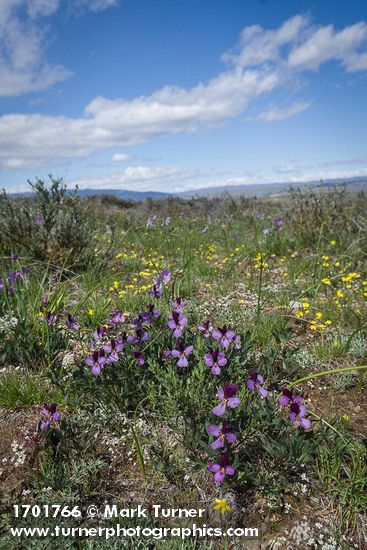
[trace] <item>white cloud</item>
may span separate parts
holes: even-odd
[[[290,52],[288,60],[289,66],[298,69],[304,69],[317,70],[322,63],[332,60],[340,61],[345,67],[347,71],[352,72],[367,69],[367,51],[360,52],[358,48],[366,47],[367,37],[367,24],[364,22],[360,22],[347,27],[340,31],[336,31],[332,25],[320,27],[313,31],[305,42],[296,47]]]
[[[0,11],[0,96],[16,96],[25,93],[44,89],[70,76],[70,72],[62,66],[48,64],[44,59],[44,33],[41,27],[35,19],[49,16],[59,8],[59,0],[2,0]],[[27,7],[28,18],[21,18],[18,14],[18,8]]]
[[[201,82],[189,89],[168,85],[147,96],[139,96],[131,100],[96,97],[85,108],[84,115],[76,118],[35,114],[10,114],[0,117],[0,160],[5,164],[15,158],[30,166],[35,163],[46,164],[52,159],[84,157],[105,149],[118,148],[145,142],[159,136],[181,132],[193,132],[217,125],[229,118],[238,116],[252,100],[294,82],[299,71],[318,68],[323,62],[333,59],[341,62],[347,71],[363,69],[367,53],[363,49],[367,36],[367,26],[364,21],[335,32],[332,26],[314,26],[306,16],[296,15],[274,30],[265,30],[257,25],[244,28],[236,49],[224,55],[223,59],[229,64],[228,68],[205,84]],[[9,13],[27,0],[4,0],[0,7],[0,29],[5,32],[4,18],[14,22],[7,31],[11,36],[12,52],[10,65],[0,66],[0,93],[10,93],[19,87],[22,91],[39,88],[41,74],[43,87],[68,76],[63,68],[46,66],[43,62],[42,35],[37,27],[30,25],[26,32],[31,34],[22,41],[22,26],[17,18],[9,18]],[[309,109],[310,103],[301,100],[286,108],[272,107],[257,118],[266,121],[283,120]],[[56,0],[33,0],[33,10],[44,15],[56,8]],[[109,0],[88,1],[89,10],[101,9],[116,3]]]
[[[125,189],[141,191],[159,190],[163,186],[164,190],[168,190],[167,185],[171,183],[174,185],[169,188],[170,192],[176,190],[175,184],[179,187],[186,181],[191,181],[196,179],[200,174],[195,171],[188,171],[176,166],[158,166],[154,167],[146,166],[130,166],[121,172],[113,173],[84,178],[79,178],[71,180],[71,185],[78,185],[79,189]]]
[[[292,117],[306,110],[311,106],[311,102],[299,102],[294,104],[289,107],[282,109],[275,106],[260,114],[257,118],[260,120],[269,122],[276,121],[284,120]]]
[[[242,32],[237,47],[223,56],[224,60],[233,64],[238,67],[250,67],[265,63],[277,63],[284,71],[291,70],[317,70],[322,63],[333,60],[341,62],[348,72],[362,71],[367,70],[367,24],[363,21],[346,27],[339,31],[334,29],[333,25],[317,26],[312,24],[310,19],[304,15],[296,15],[288,20],[276,30],[264,30],[260,25],[247,26]]]
[[[117,162],[121,162],[129,160],[131,157],[125,153],[114,153],[112,157],[112,161]]]
[[[73,0],[73,9],[91,10],[93,12],[100,12],[112,7],[115,7],[120,4],[120,0]]]
[[[58,11],[61,5],[61,0],[0,0],[0,97],[11,96],[19,96],[26,93],[43,90],[70,77],[71,73],[68,69],[60,65],[48,63],[45,57],[45,47],[47,34],[45,30],[45,19]],[[103,10],[118,4],[119,0],[83,0],[86,9],[96,12]]]
[[[82,157],[103,149],[131,145],[144,142],[161,135],[186,131],[191,132],[196,131],[203,127],[214,125],[239,114],[251,100],[266,92],[273,90],[278,84],[278,78],[275,73],[259,70],[236,70],[221,74],[205,85],[201,83],[189,90],[171,86],[165,87],[149,96],[141,96],[131,101],[119,100],[110,100],[100,97],[93,100],[85,109],[85,116],[81,118],[54,117],[37,114],[11,114],[0,117],[0,158],[16,157],[33,161],[46,161],[51,158]]]

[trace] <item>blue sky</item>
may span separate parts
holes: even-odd
[[[211,186],[367,176],[367,135],[366,112],[367,82],[367,16],[364,0],[326,0],[314,2],[302,0],[55,0],[0,0],[0,186],[17,192],[27,188],[27,179],[44,178],[50,173],[64,177],[68,184],[92,188],[177,191]]]

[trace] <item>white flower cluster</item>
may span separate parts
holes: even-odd
[[[9,315],[5,315],[2,317],[0,317],[0,332],[4,334],[8,334],[13,332],[18,323],[18,319]]]
[[[24,465],[26,459],[27,453],[25,446],[25,445],[14,440],[11,444],[11,447],[14,454],[10,461],[15,467],[19,467],[23,465]]]

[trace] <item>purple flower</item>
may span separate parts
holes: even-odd
[[[81,328],[77,322],[77,317],[74,315],[68,314],[68,317],[66,321],[66,326],[72,328],[77,331]]]
[[[235,470],[232,465],[231,465],[227,456],[223,454],[221,454],[218,459],[218,463],[213,463],[209,464],[208,468],[210,472],[214,473],[214,480],[217,484],[221,484],[224,480],[226,475],[232,476],[235,474]]]
[[[154,224],[155,220],[156,222],[157,216],[155,213],[154,215],[150,216],[147,221],[147,227],[155,227],[155,222]]]
[[[169,283],[171,279],[171,275],[169,271],[167,269],[163,269],[159,275],[158,274],[157,280],[165,285]]]
[[[163,351],[163,358],[166,359],[172,355],[172,351],[167,349]]]
[[[264,381],[263,376],[257,373],[254,369],[250,369],[248,372],[249,377],[250,377],[247,381],[247,386],[250,391],[255,391],[255,390],[265,399],[268,395],[268,391],[263,388]]]
[[[99,325],[93,334],[94,341],[95,340],[100,340],[107,331],[107,328],[104,326]]]
[[[218,389],[217,396],[220,399],[221,403],[212,409],[212,413],[217,416],[224,416],[227,406],[230,408],[237,408],[240,404],[240,399],[234,396],[239,390],[238,385],[234,384],[225,383],[224,388],[221,387]]]
[[[169,217],[168,216],[165,220],[165,224],[166,226],[170,225],[171,221],[171,218]]]
[[[11,260],[15,260],[19,259],[19,256],[17,254],[13,253],[11,255]]]
[[[216,376],[220,375],[221,371],[220,367],[224,366],[227,364],[227,360],[223,352],[219,352],[216,350],[211,350],[210,352],[205,355],[205,362],[207,366],[211,367],[211,373]]]
[[[143,330],[137,325],[136,329],[135,330],[135,335],[128,336],[127,341],[131,344],[135,346],[139,345],[149,340],[149,336],[148,332]]]
[[[38,215],[37,215],[34,222],[36,226],[37,225],[39,226],[42,225],[42,218]]]
[[[111,314],[110,321],[113,324],[120,324],[124,323],[125,319],[125,318],[121,310],[116,310]]]
[[[43,314],[38,316],[37,315],[37,319],[41,321],[47,321],[47,325],[50,326],[57,320],[57,316],[52,314],[49,310],[44,316]]]
[[[169,316],[168,320],[167,325],[169,328],[174,330],[173,335],[176,339],[177,338],[181,337],[185,326],[186,325],[188,320],[186,316],[182,313],[176,312],[178,311],[173,311]]]
[[[223,348],[227,348],[232,340],[234,339],[235,335],[233,331],[228,328],[225,324],[222,328],[218,328],[213,331],[212,335],[213,339],[218,341],[219,340],[221,345]]]
[[[163,293],[163,289],[161,283],[157,284],[154,284],[151,289],[147,292],[147,295],[152,296],[156,297],[154,298],[159,298],[161,297]]]
[[[107,360],[108,364],[119,361],[118,360],[118,353],[122,351],[124,347],[124,339],[122,338],[117,339],[111,338],[110,343],[103,346],[102,348],[105,352],[110,354],[110,355]]]
[[[199,330],[205,338],[208,338],[211,334],[213,332],[213,328],[209,320],[207,320],[198,327]]]
[[[154,309],[154,305],[150,303],[147,307],[147,311],[144,311],[139,314],[139,319],[143,322],[150,324],[152,322],[153,318],[159,318],[161,314],[160,310],[156,309]]]
[[[233,340],[233,345],[235,349],[240,349],[241,347],[241,337],[238,335],[236,335]]]
[[[307,418],[305,418],[307,413],[307,410],[305,406],[296,402],[295,404],[295,402],[291,404],[290,408],[290,412],[289,416],[293,423],[297,423],[297,421],[302,428],[306,430],[311,428],[311,421]]]
[[[183,313],[183,308],[187,305],[187,301],[184,299],[179,297],[174,301],[172,302],[172,306],[177,313]]]
[[[145,361],[143,356],[141,352],[137,351],[133,351],[135,352],[133,353],[136,360],[137,365],[141,366],[145,364]]]
[[[214,450],[225,447],[225,441],[228,441],[229,443],[233,443],[237,440],[237,436],[235,432],[233,427],[228,424],[224,419],[220,426],[212,425],[214,424],[209,424],[207,430],[209,434],[217,438],[215,441],[210,444],[211,448]]]
[[[297,395],[293,397],[293,393],[292,391],[288,389],[283,387],[281,390],[282,391],[282,395],[279,399],[279,404],[283,407],[297,403],[299,404],[303,402],[303,398],[299,395]]]
[[[270,229],[268,228],[264,228],[263,231],[262,231],[265,236],[269,235],[270,231]]]
[[[182,341],[179,341],[176,346],[176,349],[173,349],[171,353],[172,356],[179,359],[177,365],[177,366],[182,367],[186,367],[188,366],[188,362],[187,357],[192,354],[194,348],[192,345],[185,347],[185,346]]]
[[[57,404],[53,403],[49,405],[45,404],[41,410],[41,414],[42,418],[39,424],[39,429],[44,432],[48,431],[49,428],[52,422],[54,423],[58,423],[61,417],[60,413],[56,411],[57,407]]]
[[[282,226],[283,222],[284,221],[280,218],[275,218],[274,223],[275,226],[274,231],[277,232],[279,231]]]
[[[104,349],[100,349],[99,351],[94,351],[91,356],[86,359],[85,362],[88,365],[92,367],[92,372],[94,376],[98,376],[101,372],[101,371],[106,364],[107,362],[107,358],[105,357],[105,353]]]
[[[207,227],[204,227],[201,231],[202,234],[205,234],[207,231]]]

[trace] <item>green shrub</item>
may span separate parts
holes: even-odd
[[[0,220],[0,249],[4,254],[14,253],[28,255],[35,259],[65,266],[83,266],[88,260],[91,242],[93,236],[91,219],[76,191],[70,193],[62,180],[49,176],[50,186],[45,181],[38,179],[33,183],[29,181],[33,193],[31,197],[15,200],[8,196],[4,190],[0,198],[0,209],[2,213]]]

